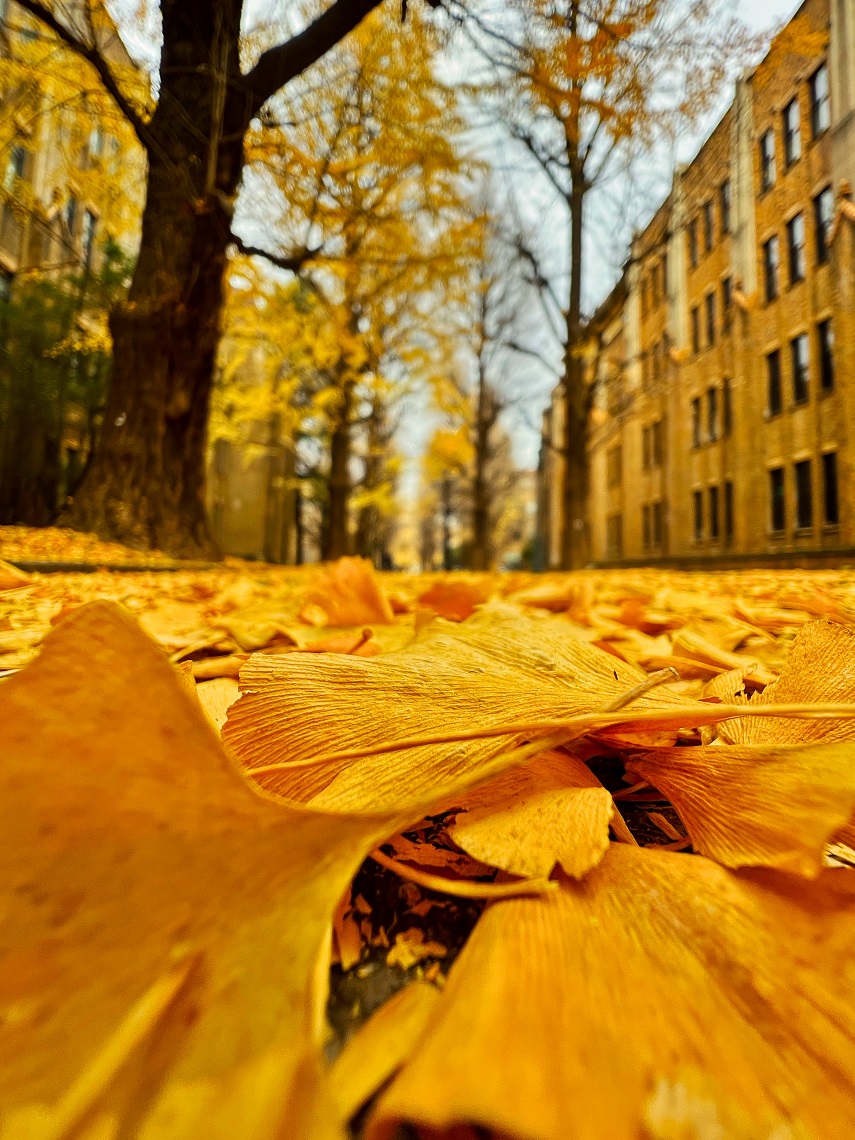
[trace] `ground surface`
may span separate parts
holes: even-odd
[[[285,754],[335,753],[363,742],[408,739],[414,730],[396,728],[424,704],[426,742],[459,723],[465,733],[487,707],[507,697],[510,722],[544,720],[540,704],[518,704],[556,665],[548,656],[567,649],[566,684],[593,670],[572,698],[580,714],[653,700],[672,719],[648,730],[643,721],[586,736],[523,769],[531,783],[508,789],[497,776],[493,801],[451,791],[444,810],[417,817],[378,848],[385,865],[367,858],[334,912],[325,1056],[332,1063],[376,1010],[414,980],[441,988],[492,896],[523,875],[519,846],[554,852],[544,869],[580,857],[579,879],[616,843],[704,857],[732,868],[759,865],[816,876],[823,864],[849,874],[855,828],[846,825],[855,801],[855,776],[836,775],[823,753],[787,768],[796,752],[769,754],[769,747],[848,738],[850,729],[829,721],[740,737],[704,723],[703,711],[724,703],[855,701],[855,651],[847,640],[855,627],[855,573],[848,571],[686,573],[646,570],[545,574],[377,574],[355,558],[327,567],[287,568],[230,561],[212,568],[191,568],[66,531],[0,528],[0,678],[25,677],[51,631],[92,601],[117,601],[158,645],[226,743],[267,791],[292,800],[312,797],[289,771],[261,777],[265,743],[239,714],[249,694],[268,724],[265,678],[278,659],[289,663],[284,715],[302,686],[309,746],[298,729],[282,727]],[[469,764],[480,763],[475,741],[422,747],[400,791],[415,798],[435,763],[437,784],[460,775],[454,747]],[[701,798],[667,774],[638,776],[634,762],[679,764],[680,748],[690,761],[707,757],[736,765],[733,783],[725,785],[714,768],[702,776]],[[428,692],[451,658],[468,686],[496,667],[482,699],[436,683],[442,710]],[[381,809],[383,762],[365,784],[353,783],[361,811]],[[339,665],[345,657],[378,658],[378,672],[356,668],[357,691],[342,694]],[[461,839],[460,822],[479,810],[496,823],[487,842]],[[761,760],[778,765],[765,790],[746,794]],[[388,680],[397,664],[422,680],[396,694]],[[388,678],[375,706],[362,703],[362,688],[376,676]],[[96,570],[50,573],[16,568],[51,562]],[[615,813],[598,825],[591,814],[601,794]],[[816,811],[808,822],[794,806],[790,826],[787,797]],[[588,837],[568,853],[568,832],[577,827]],[[743,772],[745,740],[759,752]],[[369,1113],[363,1108],[351,1125],[360,1136]],[[336,770],[347,780],[368,758]],[[788,674],[795,643],[802,658]],[[582,815],[575,794],[590,796]],[[457,888],[483,897],[457,898]],[[326,688],[340,705],[326,705]],[[281,745],[271,736],[271,758]]]

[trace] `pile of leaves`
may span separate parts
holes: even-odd
[[[855,1128],[855,746],[855,581],[847,573],[683,575],[652,571],[604,574],[376,576],[366,563],[350,559],[319,570],[229,567],[206,574],[37,576],[0,566],[0,630],[31,642],[0,657],[2,927],[0,938],[0,1138],[140,1137],[341,1140],[342,1136],[536,1140],[844,1140]]]

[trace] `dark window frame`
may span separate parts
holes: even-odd
[[[820,372],[820,387],[823,392],[829,392],[833,390],[835,385],[834,345],[834,328],[831,317],[818,322],[816,327],[819,364]]]
[[[702,490],[695,490],[693,493],[693,535],[695,543],[703,541],[704,535],[704,515],[703,494]]]
[[[770,418],[780,415],[783,409],[782,393],[781,360],[780,349],[776,349],[766,354],[767,392],[767,413]]]
[[[769,127],[761,136],[759,141],[760,151],[760,178],[761,192],[765,193],[774,186],[777,176],[775,138],[774,128]]]
[[[831,116],[830,99],[830,79],[828,65],[825,61],[814,71],[808,82],[810,94],[811,128],[812,138],[816,139],[823,135],[830,125]],[[820,78],[822,86],[820,91]]]
[[[792,378],[793,401],[795,405],[803,405],[809,401],[810,389],[810,347],[808,335],[803,332],[790,340],[790,350]]]
[[[813,492],[812,463],[811,458],[794,463],[794,477],[796,493],[796,529],[802,531],[813,530]]]
[[[782,113],[782,123],[784,146],[784,156],[785,168],[789,168],[800,159],[802,154],[801,137],[801,120],[799,99],[796,95],[786,106]]]
[[[769,469],[768,473],[770,502],[770,510],[769,517],[772,534],[782,534],[786,529],[786,502],[785,473],[783,467]]]
[[[828,527],[837,527],[840,520],[838,478],[837,451],[823,452],[822,459],[823,493],[823,507],[824,525]]]
[[[804,213],[800,211],[786,223],[787,237],[790,287],[805,280],[807,264],[806,247],[806,227]]]
[[[773,234],[763,244],[764,280],[764,291],[766,302],[770,303],[780,297],[780,244],[778,234]]]
[[[834,220],[834,192],[832,186],[827,186],[814,197],[813,203],[816,255],[816,265],[822,265],[828,263],[831,251],[829,237]]]

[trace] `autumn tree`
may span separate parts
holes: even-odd
[[[351,551],[355,540],[363,552],[377,554],[381,514],[389,512],[391,484],[386,456],[393,432],[392,404],[417,383],[428,383],[437,359],[443,307],[460,300],[463,272],[475,230],[463,204],[472,164],[460,143],[464,127],[454,90],[438,80],[432,63],[438,45],[432,27],[414,12],[402,30],[387,12],[378,11],[302,82],[295,84],[286,106],[273,99],[265,119],[249,137],[248,155],[265,215],[271,219],[265,239],[285,265],[303,259],[297,271],[318,298],[336,332],[325,362],[324,408],[328,422],[328,478],[322,556],[333,559]],[[351,532],[352,507],[358,511],[357,535]],[[362,478],[355,472],[361,458]]]
[[[205,511],[205,444],[228,251],[233,242],[232,217],[244,167],[244,138],[271,98],[306,71],[357,26],[381,0],[336,0],[319,10],[313,4],[294,13],[296,31],[256,53],[241,41],[244,0],[164,0],[160,5],[162,45],[155,83],[156,103],[151,111],[131,93],[104,50],[106,13],[102,0],[20,0],[19,6],[34,16],[92,67],[136,133],[149,161],[139,257],[127,302],[116,306],[111,316],[114,368],[107,412],[97,453],[65,522],[141,547],[158,546],[183,555],[213,553]]]
[[[727,14],[724,2],[695,3],[690,0],[512,0],[511,5],[485,3],[464,9],[454,0],[447,4],[490,67],[490,74],[479,87],[479,97],[489,100],[496,115],[548,183],[566,218],[566,261],[569,279],[566,291],[553,288],[542,266],[535,266],[533,275],[547,290],[560,325],[564,419],[561,563],[566,569],[583,565],[588,559],[586,444],[591,398],[583,367],[584,316],[582,302],[586,208],[590,193],[609,176],[698,118],[709,108],[734,63],[744,58],[745,39],[739,22]]]

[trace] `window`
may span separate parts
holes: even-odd
[[[721,229],[723,234],[731,234],[731,182],[728,180],[721,184],[719,192],[719,197],[721,224]]]
[[[701,400],[699,396],[692,400],[691,406],[692,422],[692,433],[693,447],[700,447],[701,443]]]
[[[795,404],[802,404],[807,402],[809,394],[809,344],[807,335],[803,334],[793,339],[791,343],[791,352],[793,379],[793,396]]]
[[[779,242],[777,234],[768,240],[763,246],[765,279],[765,292],[767,303],[773,300],[779,296],[779,265],[780,261]]]
[[[704,231],[705,251],[708,253],[712,250],[714,242],[714,209],[713,202],[710,200],[704,204],[703,211]]]
[[[787,223],[788,246],[789,254],[790,285],[805,279],[805,230],[804,213],[799,213]]]
[[[716,485],[708,489],[709,505],[709,531],[710,537],[714,540],[719,539],[719,489]]]
[[[798,99],[796,97],[788,104],[783,113],[783,129],[785,160],[786,166],[790,166],[801,157],[800,113]]]
[[[78,212],[78,201],[74,196],[70,196],[66,202],[65,213],[65,218],[69,231],[72,236],[76,236]]]
[[[817,328],[818,353],[819,357],[821,386],[823,391],[831,391],[834,386],[834,334],[831,320],[827,319],[818,323]]]
[[[642,428],[642,464],[643,470],[648,470],[652,465],[652,429],[650,425]]]
[[[785,528],[785,505],[784,482],[784,471],[782,467],[769,470],[770,506],[770,514],[771,528],[773,532],[782,532]]]
[[[715,293],[706,294],[705,301],[707,342],[709,346],[714,345],[716,337]]]
[[[697,219],[693,219],[689,224],[688,231],[688,236],[690,259],[691,267],[697,267],[699,259],[698,234],[698,228]]]
[[[767,355],[768,405],[768,412],[771,417],[780,414],[782,407],[781,380],[780,355],[779,350],[775,350]]]
[[[619,486],[622,481],[622,449],[619,444],[610,450],[607,454],[607,481],[609,489]]]
[[[664,530],[663,523],[663,507],[660,500],[652,504],[652,539],[654,548],[661,548],[663,541]]]
[[[607,522],[607,557],[613,559],[618,559],[622,557],[622,517],[619,513],[608,517]]]
[[[814,215],[816,239],[816,257],[818,265],[828,262],[830,254],[829,240],[834,216],[834,198],[833,189],[829,185],[814,200]]]
[[[10,301],[11,293],[14,276],[12,273],[1,267],[0,268],[0,303]]]
[[[813,527],[812,493],[811,460],[805,460],[795,464],[796,500],[796,524],[798,529],[805,530]]]
[[[652,512],[650,504],[643,504],[642,509],[643,550],[650,550],[652,544]]]
[[[707,392],[707,436],[710,441],[714,441],[718,439],[718,389],[710,387]]]
[[[3,189],[9,192],[13,189],[16,179],[24,179],[27,165],[27,152],[24,147],[16,145],[11,148],[9,155],[3,180]]]
[[[826,526],[837,526],[839,521],[838,483],[837,478],[837,452],[829,452],[822,455],[823,479],[824,518]]]
[[[703,540],[703,495],[701,490],[693,492],[694,538],[696,542]]]
[[[731,433],[733,426],[732,395],[731,381],[726,377],[722,384],[722,427],[723,435],[726,436]]]
[[[696,354],[700,352],[700,312],[697,306],[691,310],[691,324],[692,346],[693,352]]]
[[[724,538],[727,543],[731,543],[734,535],[734,503],[733,484],[730,480],[724,483]]]
[[[733,285],[731,277],[727,277],[722,280],[721,288],[722,292],[722,302],[723,328],[728,329],[731,323],[733,299]]]
[[[90,158],[99,159],[103,156],[105,147],[105,136],[101,127],[97,126],[91,131],[88,145],[88,149]]]
[[[652,426],[652,452],[651,457],[653,466],[660,466],[663,461],[663,444],[662,421],[655,421]]]
[[[83,217],[82,240],[82,248],[83,264],[87,270],[91,267],[97,223],[97,217],[89,210],[85,210]]]
[[[775,143],[773,129],[768,129],[760,139],[761,185],[762,191],[767,191],[774,184],[776,176]]]
[[[811,123],[812,134],[815,139],[830,126],[829,74],[827,64],[822,64],[810,79]]]

